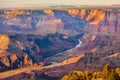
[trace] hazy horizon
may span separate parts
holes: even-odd
[[[79,0],[74,0],[76,1],[70,0],[59,0],[61,1],[55,0],[40,0],[42,1],[38,0],[27,0],[29,1],[25,0],[16,0],[18,1],[14,0],[0,0],[0,8],[10,8],[25,7],[36,7],[45,6],[43,7],[47,6],[62,5],[80,5],[78,6],[86,5],[97,5],[95,6],[100,5],[104,5],[108,6],[111,5],[120,4],[120,0],[109,0],[105,1],[107,0],[101,0],[103,1],[99,0],[90,0],[92,1],[86,0],[83,1]]]

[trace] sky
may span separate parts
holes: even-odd
[[[0,0],[0,8],[4,8],[15,7],[30,7],[28,6],[36,7],[40,6],[53,5],[109,5],[116,4],[120,4],[120,0]]]

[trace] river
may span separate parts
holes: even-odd
[[[66,50],[67,51],[61,52],[55,55],[56,56],[63,54],[67,52],[71,52],[75,49],[81,46],[82,45],[82,41],[80,39],[78,40],[79,42],[74,48]]]
[[[78,40],[79,42],[74,48],[66,50],[67,51],[61,52],[55,55],[56,56],[58,56],[66,53],[71,52],[75,49],[81,46],[82,44],[82,42],[79,38]],[[57,62],[52,62],[51,61],[52,65],[57,65],[59,63]]]

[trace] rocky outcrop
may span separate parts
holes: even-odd
[[[43,11],[43,12],[49,15],[54,15],[54,11],[51,9],[46,9],[44,10]]]
[[[31,60],[29,56],[27,55],[29,54],[22,53],[24,54],[10,54],[9,52],[9,55],[0,56],[0,71],[5,71],[11,69],[15,69],[25,67],[32,66],[33,64],[32,58]]]

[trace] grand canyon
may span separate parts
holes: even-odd
[[[111,7],[89,8],[80,8],[76,7],[70,8],[65,8],[60,7],[56,8],[52,8],[34,9],[6,9],[0,10],[0,80],[62,80],[110,80],[108,79],[63,79],[62,77],[72,71],[86,71],[97,72],[102,71],[102,70],[106,64],[109,64],[113,69],[118,68],[119,72],[120,70],[120,8],[118,7]],[[120,80],[120,74],[119,74],[117,79],[113,79],[116,80]]]

